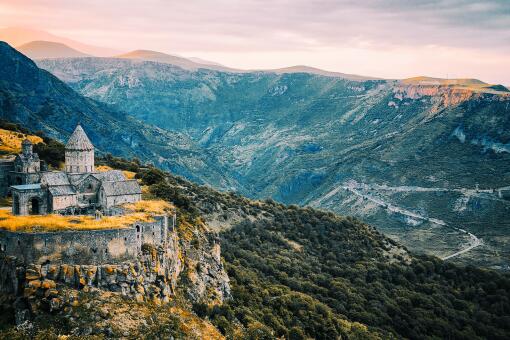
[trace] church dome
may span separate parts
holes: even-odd
[[[81,125],[77,125],[77,126],[73,133],[69,139],[65,147],[66,150],[82,150],[80,151],[92,150],[95,148],[94,147],[87,136]]]

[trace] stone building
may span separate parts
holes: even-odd
[[[41,171],[41,162],[37,154],[33,152],[32,143],[27,140],[23,141],[21,154],[17,155],[12,164],[6,162],[1,166],[0,170],[9,171],[9,174],[2,173],[0,180],[15,184],[10,187],[13,199],[13,214],[18,215],[55,213],[66,214],[80,212],[84,213],[101,210],[107,214],[108,210],[125,203],[133,203],[141,200],[141,189],[136,180],[128,180],[121,171],[115,170],[100,172],[95,171],[94,162],[94,148],[82,127],[78,125],[65,146],[65,171]]]

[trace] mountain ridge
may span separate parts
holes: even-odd
[[[61,58],[89,57],[92,55],[81,52],[75,49],[71,48],[64,44],[55,42],[43,41],[32,41],[16,47],[17,50],[25,55],[31,59]]]
[[[64,44],[70,47],[87,54],[99,56],[109,56],[120,53],[117,50],[109,48],[85,44],[75,40],[63,37],[41,30],[23,27],[8,27],[0,29],[0,41],[5,41],[12,46],[17,46],[22,45],[31,41],[41,40],[55,42]]]

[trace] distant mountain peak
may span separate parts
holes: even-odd
[[[79,51],[68,46],[62,43],[47,41],[33,41],[17,47],[16,49],[25,55],[32,59],[62,58],[89,57],[90,55]]]
[[[58,36],[42,30],[24,27],[9,27],[5,28],[0,28],[0,40],[5,41],[12,46],[20,46],[33,41],[42,41],[62,43],[73,49],[77,50],[83,53],[95,56],[109,56],[120,53],[116,50],[111,48],[91,45],[63,37]]]
[[[320,75],[330,77],[342,78],[346,79],[359,81],[372,80],[381,80],[381,78],[371,77],[352,74],[341,73],[339,72],[328,71],[314,67],[303,65],[296,65],[277,69],[261,70],[264,72],[270,72],[278,74],[293,73],[306,73]]]
[[[489,84],[478,79],[470,78],[457,78],[451,79],[441,78],[437,78],[425,76],[419,76],[401,80],[400,83],[407,85],[434,86],[445,86],[459,89],[470,90],[474,92],[486,92],[495,93],[506,92],[510,92],[507,88],[502,85],[498,84]]]
[[[216,63],[211,64],[211,63],[206,64],[194,61],[190,58],[187,58],[156,51],[139,49],[115,56],[115,58],[119,58],[141,60],[150,61],[169,64],[177,66],[187,70],[209,69],[218,71],[229,72],[243,72],[245,71],[230,68]]]

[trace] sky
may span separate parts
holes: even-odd
[[[125,52],[136,49],[148,49],[177,55],[198,57],[218,62],[228,66],[246,69],[275,68],[297,65],[308,65],[332,71],[387,78],[404,78],[421,75],[445,78],[476,78],[492,83],[510,84],[510,0],[425,0],[421,1],[407,0],[202,0],[146,0],[142,1],[118,0],[0,0],[0,27],[14,26],[39,29],[89,44],[103,46]]]

